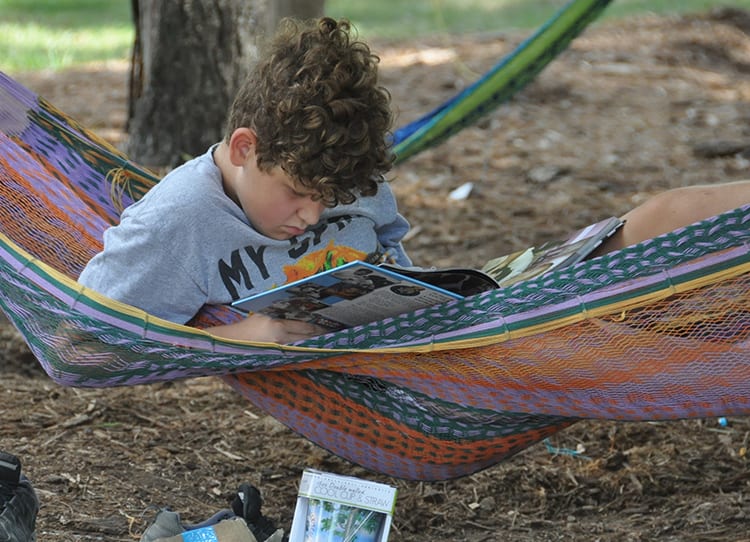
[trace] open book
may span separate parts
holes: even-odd
[[[538,276],[556,268],[573,264],[582,260],[623,224],[618,218],[611,218],[581,229],[562,241],[555,241],[523,250],[490,261],[481,269],[429,269],[403,268],[388,264],[375,265],[359,261],[351,262],[283,286],[235,301],[232,306],[244,312],[259,312],[274,318],[303,320],[334,330],[361,325],[501,287]]]

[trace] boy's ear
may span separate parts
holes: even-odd
[[[238,166],[243,166],[247,161],[250,156],[254,156],[257,137],[254,131],[249,128],[238,128],[231,135],[229,143],[230,159],[233,165]]]

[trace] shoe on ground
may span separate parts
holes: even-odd
[[[182,523],[179,513],[166,508],[159,511],[154,521],[142,535],[140,542],[190,542],[194,541],[221,542],[285,542],[284,529],[277,529],[274,523],[261,514],[262,500],[259,490],[250,484],[242,483],[239,488],[231,504],[231,510],[225,509],[218,512],[201,524],[189,525]],[[244,529],[230,522],[239,518],[244,525]]]
[[[221,510],[206,520],[198,524],[182,524],[179,513],[166,508],[159,511],[154,521],[142,535],[140,542],[154,542],[171,539],[186,532],[197,530],[215,525],[224,520],[236,517],[233,512],[227,509]]]
[[[244,483],[239,486],[238,491],[232,503],[231,507],[234,513],[245,520],[249,528],[255,537],[259,542],[273,542],[282,540],[283,530],[277,528],[274,522],[263,516],[261,510],[263,501],[259,490],[250,484]]]
[[[190,530],[186,531],[181,534],[166,538],[158,538],[153,542],[258,542],[243,519],[238,517],[233,517],[228,519],[224,519],[213,525]]]
[[[31,483],[21,472],[21,462],[15,455],[0,451],[0,542],[36,542],[35,530],[37,513],[39,509],[39,501]]]

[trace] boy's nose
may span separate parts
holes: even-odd
[[[306,226],[314,225],[318,222],[325,207],[320,200],[315,201],[312,198],[308,198],[298,211],[298,215],[304,222]]]

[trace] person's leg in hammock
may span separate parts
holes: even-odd
[[[674,230],[750,203],[750,180],[714,185],[701,185],[679,188],[666,191],[654,196],[624,215],[625,225],[591,255],[595,256],[620,249]]]

